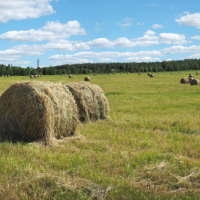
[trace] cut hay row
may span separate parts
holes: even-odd
[[[83,82],[71,83],[67,84],[66,86],[70,91],[74,97],[75,100],[78,107],[79,117],[80,121],[85,122],[91,121],[95,121],[99,119],[109,119],[109,106],[108,101],[104,94],[102,90],[99,86],[82,81]]]
[[[46,145],[50,144],[52,138],[59,138],[65,136],[73,135],[76,131],[78,124],[79,124],[77,107],[75,103],[74,99],[67,87],[63,87],[59,84],[55,84],[46,82],[46,83],[35,81],[26,82],[16,83],[12,85],[4,92],[0,98],[0,137],[2,141],[6,141],[6,140],[15,142],[21,140],[26,142],[37,141],[41,141]]]

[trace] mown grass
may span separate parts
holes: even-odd
[[[188,76],[189,72],[176,73],[171,75],[167,73],[159,73],[153,78],[149,78],[145,73],[140,76],[136,74],[99,75],[92,78],[91,82],[100,86],[109,100],[111,121],[100,121],[93,123],[83,124],[80,130],[81,137],[76,137],[64,140],[53,146],[41,146],[36,143],[27,144],[21,143],[14,144],[6,142],[0,144],[0,199],[107,199],[200,199],[200,130],[199,126],[200,116],[200,86],[180,85],[180,78]],[[45,76],[35,80],[42,81],[49,81],[67,83],[73,81],[82,81],[85,75],[74,75],[73,79],[63,76]],[[19,81],[30,80],[29,77],[0,77],[0,94],[14,82]]]

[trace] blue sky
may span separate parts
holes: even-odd
[[[109,62],[147,62],[169,60],[178,60],[190,58],[200,58],[200,1],[196,0],[170,0],[166,1],[156,0],[152,1],[148,0],[81,0],[0,0],[0,63],[24,67],[30,66],[36,68],[37,66],[37,59],[40,59],[40,67],[60,65],[63,64]]]

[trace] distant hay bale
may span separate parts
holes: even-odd
[[[10,75],[6,75],[9,77],[10,77]]]
[[[43,73],[41,76],[43,77]]]
[[[110,75],[110,73],[107,74]]]
[[[100,74],[103,75],[103,73]]]
[[[34,75],[31,75],[30,78],[34,78]]]
[[[73,75],[69,74],[69,78],[73,78]]]
[[[109,106],[108,101],[101,88],[97,85],[82,81],[83,82],[70,83],[65,86],[70,90],[70,91],[74,97],[75,100],[78,107],[79,116],[79,120],[82,122],[95,121],[101,119],[110,119],[109,114]]]
[[[146,75],[150,76],[152,74],[150,72]]]
[[[200,85],[200,80],[196,79],[192,79],[190,83],[190,85]]]
[[[35,78],[39,77],[37,76],[39,75],[34,75]]]
[[[199,75],[199,72],[196,72],[196,75]]]
[[[114,75],[116,75],[115,71],[113,74]]]
[[[14,141],[12,142],[21,141],[29,142],[36,141],[40,141],[46,145],[51,144],[51,138],[60,138],[72,135],[76,133],[77,127],[79,123],[77,107],[73,98],[71,94],[68,89],[60,84],[55,84],[46,82],[32,81],[27,82],[15,83],[4,92],[0,98],[0,135],[1,141]]]
[[[1,76],[4,77],[4,75]]]
[[[120,72],[120,74],[123,74],[123,72]]]
[[[84,81],[91,81],[91,78],[90,77],[86,77],[85,76]]]
[[[141,75],[141,73],[138,73],[138,75]]]
[[[129,72],[126,73],[129,74]]]
[[[171,71],[170,74],[173,74]]]
[[[189,83],[189,78],[187,77],[183,77],[185,78],[180,79],[180,83],[182,84],[186,84]]]
[[[154,77],[156,76],[152,73],[149,77]]]

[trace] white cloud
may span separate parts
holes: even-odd
[[[124,21],[123,25],[122,23],[118,23],[119,26],[127,27],[128,26],[132,26],[132,18],[125,18]]]
[[[36,30],[35,29],[31,29],[27,31],[9,31],[0,35],[0,40],[18,41],[25,42],[31,42],[47,40],[55,40],[59,39],[68,38],[72,35],[86,35],[86,33],[84,29],[80,27],[80,23],[77,21],[69,21],[65,24],[62,24],[58,21],[48,21],[45,26],[40,29]]]
[[[183,53],[200,53],[200,46],[193,45],[191,46],[185,46],[177,45],[179,46],[174,46],[167,48],[162,49],[162,51],[164,54],[168,54]]]
[[[184,35],[180,34],[168,33],[161,33],[159,37],[159,42],[163,44],[171,44],[173,42],[175,44],[182,44],[189,43],[192,41],[187,41]]]
[[[153,62],[160,61],[160,58],[154,58],[146,56],[147,57],[132,57],[124,59],[124,61],[133,62]]]
[[[0,3],[0,22],[4,22],[5,23],[12,19],[16,20],[20,20],[30,18],[38,18],[41,16],[45,15],[49,15],[55,12],[50,4],[50,2],[53,0],[1,0]]]
[[[158,29],[163,28],[163,26],[159,24],[155,24],[151,26],[153,27],[151,28]]]
[[[105,63],[109,62],[108,63],[112,62],[116,62],[116,60],[115,59],[105,58],[101,58],[100,57],[99,62]]]
[[[187,12],[186,11],[186,15],[182,16],[178,19],[174,20],[180,24],[178,25],[187,26],[193,26],[199,29],[200,29],[200,12],[198,13],[190,14]]]
[[[155,35],[156,33],[156,32],[149,30],[144,33],[146,35]]]
[[[190,39],[200,40],[200,35],[195,35],[197,36],[194,36]]]

